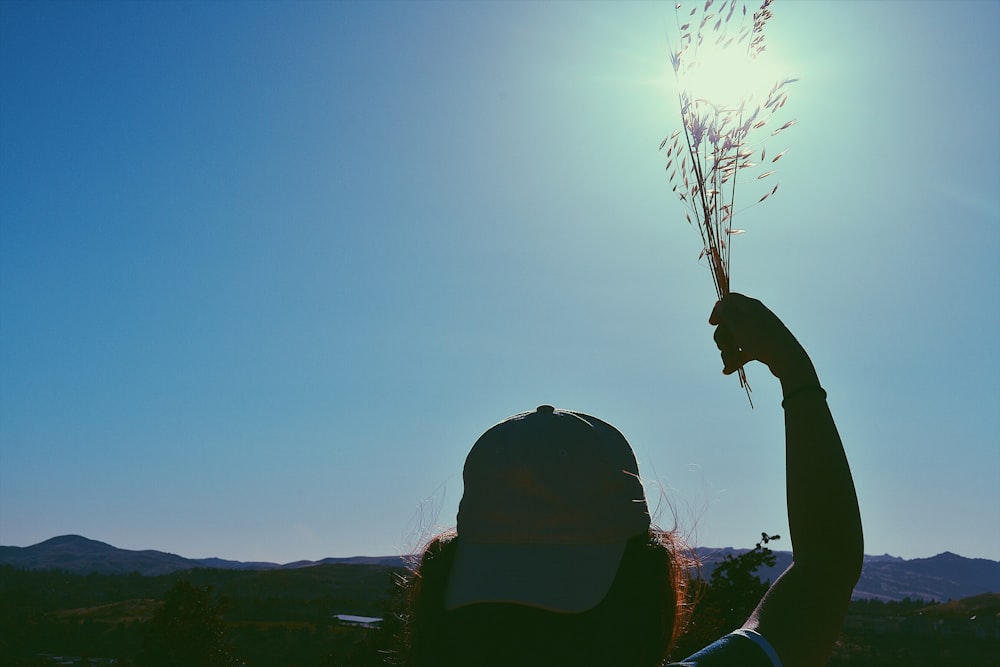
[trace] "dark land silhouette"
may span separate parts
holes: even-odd
[[[398,643],[400,602],[396,582],[409,573],[402,565],[329,563],[304,566],[251,569],[196,567],[162,574],[75,572],[0,564],[0,663],[14,667],[47,667],[55,664],[132,666],[184,664],[207,665],[362,667],[390,664]],[[830,665],[990,665],[1000,651],[1000,592],[989,592],[944,602],[915,598],[887,601],[872,597],[854,599]],[[700,571],[706,587],[690,631],[692,643],[701,635],[714,636],[753,602],[745,593],[751,589],[764,589],[772,571],[780,571],[782,552],[773,552],[774,562],[753,550],[715,550],[716,559]],[[961,567],[971,560],[946,554],[917,564],[888,557],[874,558],[879,567],[899,566],[901,572],[931,568],[931,562],[942,567]],[[94,556],[85,552],[93,541],[74,537],[61,542],[64,557],[72,544],[82,562]],[[384,619],[369,628],[336,620],[338,613]],[[186,639],[185,633],[196,627],[212,630]],[[139,562],[152,563],[154,552],[140,552]],[[185,625],[169,622],[172,616],[199,622]],[[185,651],[166,653],[160,647],[182,645]],[[906,578],[887,578],[887,588]]]

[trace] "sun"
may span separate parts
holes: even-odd
[[[684,53],[685,60],[678,72],[678,86],[694,99],[702,99],[721,107],[735,107],[760,95],[766,95],[773,85],[787,77],[788,71],[784,69],[778,59],[765,51],[753,57],[737,45],[726,47],[705,43],[696,50],[692,49]]]

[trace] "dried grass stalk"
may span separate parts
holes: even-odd
[[[663,140],[659,150],[666,148],[669,182],[684,207],[687,221],[697,227],[704,244],[698,258],[707,260],[717,296],[721,299],[730,292],[730,236],[746,232],[733,227],[737,186],[770,178],[777,172],[772,166],[787,153],[786,148],[768,161],[763,141],[756,141],[757,132],[766,126],[787,101],[787,87],[797,79],[787,78],[774,83],[762,101],[751,94],[736,101],[723,102],[699,97],[681,82],[697,80],[700,50],[722,49],[727,59],[756,59],[765,49],[764,28],[771,17],[772,0],[764,0],[756,12],[748,13],[747,4],[731,0],[698,2],[689,10],[679,1],[675,6],[679,36],[677,48],[671,48],[670,59],[679,84],[679,105],[682,127]],[[775,194],[778,188],[778,182],[749,206],[759,204]],[[796,120],[788,120],[769,133],[772,137],[793,126]],[[739,369],[740,382],[750,400],[750,389],[744,370]],[[747,172],[766,163],[768,170],[748,179]]]

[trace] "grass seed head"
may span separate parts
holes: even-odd
[[[679,85],[678,98],[682,127],[660,143],[660,151],[668,144],[666,170],[671,170],[669,182],[684,208],[687,222],[698,229],[703,243],[697,260],[706,259],[717,295],[720,299],[730,291],[730,245],[725,240],[746,232],[732,226],[739,175],[764,163],[767,156],[766,145],[756,139],[756,133],[786,104],[788,97],[785,87],[798,80],[787,77],[774,83],[766,94],[764,103],[753,105],[749,96],[734,102],[720,102],[685,88],[682,82],[696,79],[701,48],[711,48],[754,60],[766,50],[765,27],[773,15],[770,8],[774,0],[763,0],[755,12],[748,14],[747,4],[724,0],[716,6],[713,0],[700,1],[688,11],[680,1],[675,4],[679,37],[677,50],[671,50],[669,58]],[[788,120],[769,133],[772,137],[793,126],[796,120]],[[737,376],[750,399],[750,390],[744,370],[740,369]],[[776,169],[768,169],[748,182],[753,183],[774,175]],[[775,194],[778,188],[777,183],[752,205],[761,203]],[[774,165],[786,152],[786,148],[771,158],[769,165]],[[683,190],[675,180],[679,175],[683,181]],[[759,151],[759,162],[751,161]],[[675,160],[680,154],[679,171]]]

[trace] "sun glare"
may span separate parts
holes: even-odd
[[[732,107],[760,95],[766,95],[775,83],[787,77],[788,72],[782,70],[780,64],[765,51],[753,59],[745,50],[734,45],[726,48],[705,44],[698,50],[685,54],[689,59],[679,76],[678,83],[681,89],[688,91],[693,99],[703,99],[720,106]]]

